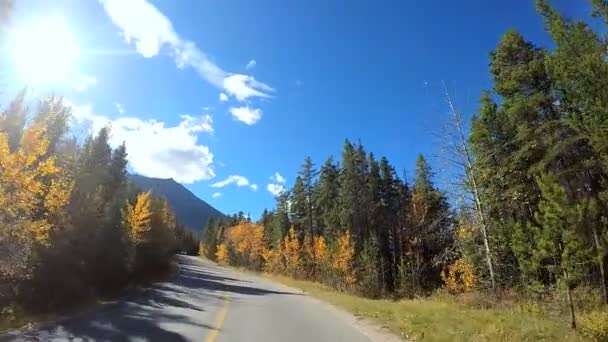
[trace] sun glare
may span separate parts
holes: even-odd
[[[30,84],[39,84],[56,83],[66,80],[74,68],[78,54],[78,46],[74,37],[63,19],[59,17],[50,17],[37,20],[15,30],[12,39],[12,54],[17,74],[21,80]]]

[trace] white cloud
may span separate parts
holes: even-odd
[[[221,197],[222,194],[220,192],[216,192],[212,194],[212,198],[216,199],[220,197]]]
[[[283,183],[283,185],[286,181],[285,178],[280,175],[279,172],[275,172],[275,174],[274,175],[270,177],[270,179],[278,183]]]
[[[261,118],[262,112],[260,109],[252,108],[246,106],[244,107],[233,107],[229,109],[231,114],[233,118],[244,123],[248,125],[252,125],[258,122]]]
[[[258,185],[256,184],[251,184],[250,187],[253,191],[257,191],[258,189]]]
[[[239,101],[243,101],[251,97],[258,97],[267,98],[272,97],[268,94],[274,91],[274,89],[267,85],[256,80],[252,76],[241,74],[233,74],[226,77],[223,81],[223,87],[229,95],[234,96]]]
[[[284,190],[285,192],[285,188],[284,184],[286,183],[286,179],[277,172],[275,172],[275,174],[270,177],[271,180],[275,182],[276,183],[269,183],[267,186],[267,190],[273,194],[275,196],[279,196]]]
[[[217,188],[221,188],[234,183],[235,184],[240,187],[249,185],[249,183],[248,179],[242,176],[238,175],[229,175],[225,180],[217,182],[211,185],[211,187]]]
[[[275,196],[279,196],[285,189],[283,185],[270,183],[270,184],[267,185],[267,190]]]
[[[222,91],[219,95],[219,100],[220,102],[224,102],[228,101],[228,95],[227,95],[223,92]]]
[[[123,115],[125,112],[124,108],[120,103],[116,102],[114,102],[115,107],[117,111],[120,115]]]
[[[97,79],[94,77],[89,75],[79,74],[71,81],[71,87],[75,90],[79,92],[83,92],[90,88],[91,87],[97,84]]]
[[[192,67],[202,78],[216,87],[235,97],[238,101],[243,101],[251,97],[270,97],[269,93],[274,91],[271,87],[261,82],[257,81],[251,76],[226,72],[213,62],[207,56],[195,43],[181,38],[174,29],[170,20],[152,4],[145,0],[100,0],[114,24],[120,28],[127,43],[133,43],[136,49],[143,57],[148,58],[158,55],[166,45],[179,68]]]
[[[213,122],[212,118],[208,113],[199,117],[194,117],[190,115],[181,115],[182,122],[180,122],[180,126],[184,125],[193,132],[196,133],[202,132],[209,133],[214,133],[213,125],[212,127]]]
[[[254,59],[250,60],[246,65],[245,68],[246,70],[250,70],[254,68],[255,67],[257,63],[256,60],[252,60]]]
[[[114,119],[95,114],[90,105],[77,106],[66,101],[66,105],[71,105],[74,118],[79,122],[88,124],[89,131],[93,133],[105,126],[111,126],[110,144],[115,147],[125,142],[127,149],[129,164],[136,173],[151,177],[170,178],[183,183],[191,183],[201,180],[207,180],[215,177],[213,166],[213,155],[208,147],[197,142],[198,134],[204,132],[212,132],[211,119],[209,115],[197,118],[187,115],[182,115],[182,121],[175,126],[167,126],[163,121],[145,120],[133,117],[122,117]]]

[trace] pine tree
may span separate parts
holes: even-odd
[[[573,301],[571,292],[581,278],[585,269],[584,265],[589,261],[589,249],[581,239],[580,231],[586,220],[586,213],[582,206],[571,202],[568,198],[566,192],[559,184],[556,178],[549,176],[545,176],[539,180],[542,197],[535,219],[539,228],[536,244],[532,254],[536,254],[535,259],[547,272],[555,278],[563,280],[570,308],[572,328],[576,328],[576,321]]]
[[[316,189],[315,203],[315,207],[320,219],[321,231],[326,238],[333,241],[337,235],[340,225],[340,209],[338,202],[340,188],[339,179],[339,170],[330,156],[325,162],[321,169]]]
[[[308,217],[308,203],[306,191],[302,178],[299,175],[295,180],[293,188],[291,192],[290,218],[297,232],[299,237],[302,238],[307,230],[308,224],[309,224]]]
[[[307,157],[304,162],[299,173],[302,183],[304,192],[306,209],[306,226],[308,232],[311,236],[317,234],[316,229],[314,225],[316,221],[315,209],[314,204],[314,195],[316,183],[316,179],[318,172],[315,168],[315,166],[310,157]]]
[[[25,97],[28,89],[22,89],[18,94],[11,102],[6,110],[0,113],[0,132],[1,132],[7,135],[8,144],[10,151],[14,151],[18,149],[26,122],[26,118],[28,111]]]
[[[342,155],[342,168],[339,179],[340,187],[339,196],[341,229],[345,230],[350,232],[357,245],[361,245],[362,240],[369,232],[368,217],[366,211],[367,206],[365,202],[368,198],[366,182],[367,176],[369,171],[365,152],[360,144],[356,148],[347,140],[345,143]]]
[[[383,218],[383,229],[387,231],[390,253],[388,254],[390,257],[389,264],[391,268],[392,278],[392,283],[389,283],[390,289],[396,289],[399,282],[403,280],[398,278],[399,268],[402,263],[401,257],[403,253],[402,248],[403,243],[402,238],[402,232],[400,228],[399,216],[400,206],[402,204],[399,191],[400,189],[400,183],[393,168],[384,156],[380,162],[380,167],[381,184],[380,191],[381,215]]]
[[[409,233],[406,240],[411,258],[410,262],[412,269],[414,288],[421,290],[427,290],[436,286],[441,280],[439,276],[441,270],[447,262],[446,257],[447,250],[451,243],[451,235],[452,219],[445,195],[435,188],[431,179],[432,175],[431,169],[423,156],[419,155],[416,165],[416,174],[411,202],[412,224],[412,229]]]
[[[283,238],[287,233],[291,224],[289,216],[289,193],[284,191],[276,198],[277,203],[275,215],[273,217],[272,228],[272,246],[276,248],[279,246]]]
[[[340,214],[340,225],[341,229],[351,232],[353,232],[355,228],[355,219],[356,205],[358,193],[358,186],[354,146],[347,140],[344,145],[344,148],[342,154],[342,167],[339,178],[340,188],[339,192]]]

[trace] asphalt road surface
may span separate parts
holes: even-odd
[[[262,342],[337,341],[360,342],[370,340],[342,314],[298,292],[258,277],[231,271],[196,257],[179,256],[179,270],[172,280],[158,284],[140,293],[93,311],[31,330],[15,332],[8,336],[0,337],[1,341],[193,341],[218,342],[245,341]]]

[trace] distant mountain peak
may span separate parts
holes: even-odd
[[[129,179],[134,185],[144,191],[150,191],[157,196],[166,198],[176,215],[178,222],[184,224],[188,229],[197,234],[201,233],[209,218],[223,218],[225,215],[209,204],[195,195],[189,190],[181,184],[177,182],[172,178],[156,178],[148,177],[137,174],[130,174]]]

